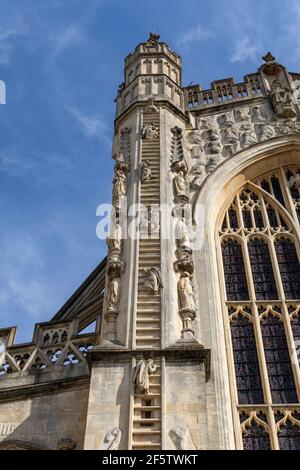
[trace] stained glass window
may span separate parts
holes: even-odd
[[[239,402],[241,404],[263,403],[263,397],[259,366],[256,348],[256,344],[253,327],[252,323],[240,315],[238,318],[234,318],[231,323],[231,331],[234,359]]]
[[[269,436],[266,430],[255,422],[252,422],[250,427],[247,428],[242,437],[243,441],[243,446],[244,450],[271,450],[270,440]]]
[[[256,295],[257,300],[270,300],[278,298],[276,286],[268,245],[261,239],[250,239],[248,245],[249,254],[252,272],[253,279]]]
[[[224,269],[225,281],[226,287],[227,299],[231,301],[248,300],[248,290],[241,245],[235,240],[229,239],[222,242],[222,252]]]
[[[269,316],[261,320],[261,328],[269,379],[270,386],[273,402],[278,404],[283,403],[297,403],[297,397],[290,359],[283,322],[278,318],[273,316]]]
[[[222,252],[225,281],[227,310],[226,314],[230,328],[232,353],[229,357],[231,366],[235,373],[235,385],[238,399],[237,412],[242,416],[238,446],[246,450],[275,449],[293,450],[300,448],[300,420],[296,416],[300,417],[299,393],[300,389],[299,373],[295,369],[300,361],[300,293],[299,234],[294,231],[300,221],[300,170],[294,168],[290,170],[278,169],[246,185],[234,198],[227,212],[227,219],[232,220],[230,229],[225,226],[222,232]],[[233,226],[236,233],[235,238],[230,235]],[[287,215],[287,211],[294,221],[293,225]],[[275,419],[277,423],[275,427],[270,424]]]
[[[300,265],[294,243],[289,239],[280,238],[280,239],[277,238],[275,242],[275,248],[282,281],[283,288],[287,299],[296,299],[300,298]]]

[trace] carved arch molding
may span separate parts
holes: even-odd
[[[246,450],[269,449],[300,450],[300,262],[300,161],[299,164],[282,164],[244,184],[236,193],[223,213],[217,228],[217,248],[220,265],[221,292],[227,345],[227,355],[236,443],[237,448]]]

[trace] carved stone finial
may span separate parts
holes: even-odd
[[[274,56],[269,52],[264,56],[262,58],[265,62],[262,67],[262,71],[267,75],[272,76],[276,75],[281,72],[280,71],[282,67],[281,66],[276,60]]]
[[[276,58],[270,53],[272,52],[269,52],[264,56],[261,58],[267,63],[276,63]]]
[[[160,40],[160,35],[159,35],[155,33],[150,32],[149,35],[148,42],[147,40],[147,45],[154,47],[156,47],[158,44],[159,38]]]

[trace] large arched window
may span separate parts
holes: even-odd
[[[225,330],[231,333],[227,334],[229,368],[236,433],[237,447],[247,449],[300,449],[300,372],[299,368],[300,346],[300,168],[280,168],[246,184],[233,199],[219,226],[220,252],[224,292]]]

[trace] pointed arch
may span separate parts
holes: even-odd
[[[299,407],[300,385],[299,365],[295,363],[296,354],[295,341],[300,341],[300,300],[285,298],[274,242],[282,237],[293,241],[299,257],[300,224],[297,213],[300,197],[290,185],[291,178],[296,178],[296,170],[300,161],[300,135],[281,137],[244,151],[223,163],[205,182],[195,198],[193,204],[194,223],[197,227],[197,214],[198,206],[204,206],[205,219],[204,250],[195,252],[196,278],[201,299],[204,322],[209,322],[211,334],[208,344],[214,351],[212,366],[214,379],[216,383],[216,405],[218,426],[226,431],[221,436],[224,448],[243,448],[240,418],[241,407],[235,372],[237,366],[234,362],[233,347],[238,351],[239,344],[234,346],[230,328],[235,324],[238,341],[242,340],[245,330],[252,328],[252,345],[248,346],[248,352],[255,343],[256,349],[252,355],[253,365],[248,357],[245,366],[240,361],[238,366],[245,381],[256,379],[246,374],[253,373],[262,383],[263,400],[255,399],[266,412],[270,432],[270,446],[275,449],[279,448],[274,411],[275,404],[272,399],[270,386],[266,385],[268,374],[264,346],[260,324],[265,315],[280,315],[284,331],[297,401],[293,406]],[[231,301],[230,312],[225,293],[226,282],[220,241],[230,240],[239,243],[244,253],[248,252],[248,240],[256,238],[267,241],[278,293],[275,299],[256,300],[253,283],[249,278],[251,267],[249,253],[244,259],[249,295],[249,299],[241,298]],[[259,193],[265,204],[263,215],[257,211],[253,213],[257,230],[240,233],[241,219],[235,199],[236,195],[247,186],[255,193]],[[276,192],[261,183],[265,176],[279,170],[278,179],[284,178],[284,191],[281,195],[277,179],[273,180]],[[272,217],[272,208],[285,223],[274,224],[271,234],[271,226],[266,231],[265,217]],[[228,401],[232,401],[231,416],[228,410]],[[242,310],[247,313],[235,316],[235,312]],[[266,215],[266,208],[270,208],[270,214]],[[279,199],[282,195],[284,199],[284,205]],[[281,406],[287,406],[291,403],[282,403]],[[291,168],[293,174],[286,174]],[[211,286],[207,293],[207,285]],[[249,389],[244,392],[246,397]],[[231,230],[226,231],[230,225]]]

